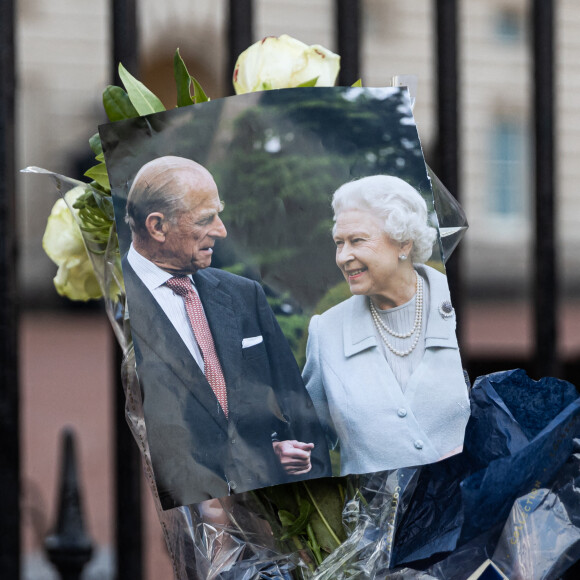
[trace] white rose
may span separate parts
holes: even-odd
[[[73,300],[82,300],[97,299],[102,297],[101,290],[83,241],[81,232],[69,208],[63,199],[59,199],[54,205],[48,219],[42,243],[43,248],[49,258],[59,266],[54,282],[57,292],[61,295]],[[66,193],[66,199],[71,205],[84,191],[84,187],[78,186]]]
[[[233,77],[233,82],[236,93],[240,94],[263,90],[295,87],[316,79],[316,86],[334,86],[340,67],[340,57],[320,45],[309,46],[287,35],[282,35],[278,37],[267,37],[251,46],[240,55],[235,66]]]

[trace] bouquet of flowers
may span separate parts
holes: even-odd
[[[573,386],[555,380],[538,385],[514,371],[477,380],[471,392],[472,416],[468,425],[463,453],[430,466],[287,484],[163,511],[157,495],[136,373],[109,179],[98,133],[88,141],[98,163],[84,174],[92,181],[86,184],[32,166],[25,171],[51,175],[62,196],[50,214],[42,246],[59,268],[54,281],[58,293],[73,300],[104,299],[108,316],[125,355],[122,372],[127,404],[127,420],[142,454],[145,473],[156,500],[158,513],[177,579],[214,578],[232,579],[275,578],[333,579],[348,578],[439,578],[466,577],[490,559],[506,573],[528,578],[557,578],[580,554],[580,522],[573,510],[558,519],[546,509],[546,501],[558,502],[567,509],[579,503],[578,451],[573,438],[579,436],[580,404]],[[332,86],[339,71],[339,57],[321,46],[308,46],[287,36],[264,38],[240,55],[232,78],[237,94],[278,88]],[[160,100],[120,65],[119,71],[124,87],[108,86],[103,93],[103,104],[110,122],[165,111]],[[468,227],[462,209],[429,169],[441,234],[442,254],[446,261]],[[176,51],[174,63],[178,107],[198,104],[209,99]],[[528,543],[542,541],[534,526],[547,517],[553,529],[565,529],[559,548],[543,558],[534,558],[534,574],[526,576],[531,556]],[[542,396],[544,400],[541,417],[532,410]],[[524,388],[528,398],[525,406],[519,401]]]

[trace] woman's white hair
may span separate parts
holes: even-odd
[[[403,180],[395,176],[375,175],[356,180],[345,184],[338,188],[333,196],[332,205],[335,223],[337,217],[341,212],[352,209],[367,211],[372,215],[380,219],[384,230],[393,241],[400,242],[412,241],[413,245],[410,257],[413,263],[423,263],[431,256],[434,242],[437,236],[436,229],[428,225],[428,216],[426,203],[417,190]]]

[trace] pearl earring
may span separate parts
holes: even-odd
[[[404,254],[400,254],[399,256],[399,260],[401,261],[405,261],[407,260],[407,256]]]

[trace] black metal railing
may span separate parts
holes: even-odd
[[[228,0],[227,27],[227,63],[224,78],[224,85],[229,95],[233,95],[234,91],[232,85],[232,77],[238,55],[249,46],[253,43],[254,0]]]
[[[335,0],[335,6],[336,39],[337,51],[341,58],[341,67],[339,75],[338,84],[342,86],[350,86],[360,78],[361,24],[361,9],[359,0]]]
[[[20,472],[18,364],[17,310],[18,296],[16,280],[15,157],[15,94],[16,88],[15,65],[15,38],[14,34],[15,4],[13,0],[0,0],[0,443],[0,578],[20,578],[20,533],[19,484]]]
[[[15,93],[14,0],[0,0],[0,432],[2,444],[0,451],[0,578],[19,578],[19,510],[19,421],[17,358],[16,222],[14,213],[15,195],[15,130],[14,97]],[[560,368],[557,346],[558,275],[555,248],[556,234],[554,216],[557,197],[554,175],[555,130],[554,125],[554,2],[547,0],[529,0],[532,32],[535,140],[535,179],[536,221],[534,258],[534,360],[470,360],[467,365],[471,376],[511,366],[520,366],[539,375],[557,374]],[[436,66],[436,81],[437,159],[432,162],[438,175],[454,195],[460,198],[460,79],[458,29],[458,0],[433,0]],[[117,577],[139,580],[143,575],[141,528],[140,464],[137,450],[124,419],[124,399],[118,380],[115,384],[116,415],[115,514]],[[341,84],[351,84],[360,76],[361,6],[359,0],[335,0],[334,21],[336,28],[337,51],[342,55]],[[138,66],[136,0],[111,0],[112,78],[116,76],[116,63],[122,61],[132,73],[138,74]],[[228,88],[237,55],[256,39],[253,35],[253,0],[228,0],[227,43],[227,69],[224,73]],[[456,255],[449,265],[450,284],[454,292],[457,309],[461,311],[465,296],[462,290],[460,260]],[[562,366],[564,378],[578,379],[578,365]],[[115,360],[115,376],[119,376],[119,356]]]
[[[550,0],[533,0],[530,5],[533,55],[533,89],[535,196],[534,277],[533,281],[534,303],[534,346],[535,372],[540,376],[557,376],[560,369],[557,350],[558,280],[557,264],[555,220],[555,210],[557,198],[555,184],[555,131],[554,104],[556,98],[554,72],[554,2]]]
[[[434,38],[436,61],[435,92],[436,120],[435,158],[431,162],[436,174],[458,201],[461,201],[460,166],[460,99],[459,90],[460,84],[458,26],[457,0],[435,0],[434,5],[435,20],[434,25]],[[464,331],[462,324],[464,308],[461,269],[461,246],[459,246],[446,266],[448,281],[457,316],[457,337],[460,342]]]
[[[119,580],[126,578],[141,580],[143,576],[143,534],[141,480],[141,461],[139,449],[134,440],[125,417],[125,398],[120,371],[123,354],[112,333],[113,341],[113,375],[112,388],[114,439],[114,487],[113,510],[115,521],[114,533],[116,576]],[[139,74],[137,0],[111,0],[110,4],[112,41],[110,68],[110,76],[112,84],[121,85],[118,73],[118,63],[122,62],[129,72],[138,78]]]
[[[59,573],[61,580],[80,580],[82,571],[91,559],[93,551],[93,544],[86,530],[82,506],[82,496],[77,464],[76,447],[74,432],[70,429],[64,429],[62,434],[60,479],[58,497],[58,508],[56,522],[51,533],[46,537],[44,545],[46,554]]]

